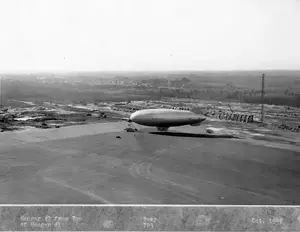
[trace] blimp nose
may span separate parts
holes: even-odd
[[[137,112],[135,112],[131,114],[129,120],[129,122],[135,122],[138,115]]]

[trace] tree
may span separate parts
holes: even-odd
[[[189,83],[191,81],[187,78],[185,77],[184,76],[181,80],[186,83]]]

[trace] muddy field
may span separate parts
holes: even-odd
[[[299,143],[295,140],[288,144],[285,140],[273,141],[272,137],[256,133],[246,128],[242,130],[237,127],[226,127],[219,122],[208,121],[204,127],[182,127],[173,129],[168,133],[157,133],[155,129],[144,127],[137,127],[140,132],[130,133],[124,131],[126,123],[115,122],[66,127],[44,130],[32,129],[20,132],[9,132],[1,134],[0,158],[0,203],[4,204],[31,203],[66,203],[87,204],[91,203],[166,204],[299,204],[299,172],[300,156]],[[217,135],[238,134],[241,139],[227,139],[218,137]],[[209,127],[215,130],[214,136],[205,134],[205,127]],[[265,138],[257,141],[256,136]]]
[[[92,105],[91,107],[78,105],[78,106],[57,104],[46,102],[41,103],[37,105],[31,102],[23,102],[17,101],[17,103],[24,104],[22,107],[9,107],[4,110],[0,113],[0,124],[1,132],[19,130],[23,130],[29,127],[39,128],[44,129],[66,127],[66,126],[87,124],[103,122],[110,122],[119,121],[122,116],[120,113],[115,112],[111,111],[109,107],[105,107],[97,106]]]

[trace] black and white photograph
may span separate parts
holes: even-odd
[[[291,206],[300,204],[300,4],[297,0],[67,0],[0,0],[0,204],[94,204],[197,205],[284,205]]]

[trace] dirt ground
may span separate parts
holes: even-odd
[[[131,133],[123,131],[127,123],[121,122],[112,122],[74,126],[44,130],[32,129],[16,132],[7,132],[0,135],[1,144],[0,149],[0,204],[18,204],[22,203],[39,204],[61,204],[66,203],[87,204],[91,203],[142,204],[300,204],[299,172],[300,156],[299,147],[292,143],[294,149],[266,146],[246,139],[226,139],[200,134],[204,129],[200,127],[188,127],[172,128],[170,133],[157,133],[155,128],[138,127],[139,132]],[[213,122],[208,122],[206,126],[219,126]]]

